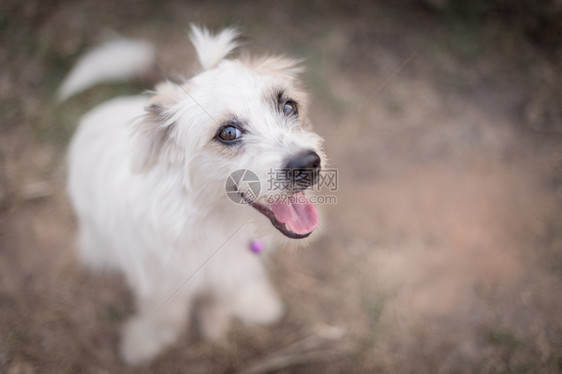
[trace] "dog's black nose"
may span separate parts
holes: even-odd
[[[292,184],[294,189],[299,190],[303,190],[315,184],[317,180],[321,165],[321,160],[319,155],[312,150],[308,150],[297,155],[289,160],[286,165],[287,173],[288,178]]]

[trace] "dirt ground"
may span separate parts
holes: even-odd
[[[0,373],[228,373],[232,372],[331,373],[561,373],[562,369],[562,62],[560,50],[544,50],[511,24],[495,18],[479,18],[468,12],[449,12],[410,2],[394,6],[371,3],[332,2],[220,3],[109,1],[83,2],[4,2],[0,7],[0,134]],[[238,24],[251,51],[283,53],[304,59],[308,72],[303,76],[312,96],[312,120],[323,137],[331,167],[338,169],[337,203],[326,207],[325,234],[306,249],[278,251],[271,262],[271,274],[287,305],[287,315],[276,326],[260,328],[235,325],[226,345],[218,348],[200,340],[193,325],[180,342],[148,367],[134,370],[123,365],[116,352],[120,324],[133,312],[131,294],[118,274],[90,274],[75,261],[74,250],[75,220],[64,190],[64,150],[80,115],[101,100],[150,88],[162,73],[157,70],[137,83],[98,87],[57,106],[54,91],[79,54],[111,32],[156,42],[161,62],[168,70],[188,75],[193,66],[193,51],[184,34],[191,21],[214,28]]]

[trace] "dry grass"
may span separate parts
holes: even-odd
[[[275,254],[270,270],[289,308],[284,320],[270,328],[249,328],[235,324],[226,347],[214,347],[200,340],[193,325],[179,344],[141,372],[191,373],[426,372],[530,373],[562,371],[562,209],[561,71],[516,31],[492,20],[484,24],[437,18],[411,5],[407,7],[290,1],[276,4],[194,4],[182,2],[125,2],[3,2],[1,23],[0,127],[0,373],[134,372],[122,364],[116,353],[120,323],[132,313],[132,300],[121,278],[110,274],[90,275],[75,262],[73,251],[74,218],[64,192],[64,149],[80,114],[104,98],[148,88],[157,80],[157,72],[137,84],[97,88],[57,108],[52,99],[54,91],[76,56],[109,29],[157,42],[162,63],[171,70],[189,74],[194,56],[183,34],[189,21],[217,27],[234,23],[243,27],[254,51],[287,52],[307,60],[306,80],[313,97],[312,119],[325,139],[332,166],[339,169],[338,204],[326,207],[328,232],[308,248],[292,252],[282,251]],[[414,50],[419,52],[395,77],[389,78]]]

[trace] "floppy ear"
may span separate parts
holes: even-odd
[[[133,171],[138,173],[150,170],[162,157],[166,157],[169,161],[178,160],[182,157],[173,141],[176,129],[176,124],[171,118],[169,110],[174,105],[181,99],[183,90],[176,84],[169,82],[163,82],[157,86],[153,96],[149,99],[145,108],[145,114],[134,124],[133,147]]]
[[[240,33],[234,28],[228,28],[221,31],[216,34],[212,34],[209,30],[203,27],[199,27],[192,24],[191,27],[191,32],[189,36],[194,46],[200,63],[204,70],[214,69],[224,58],[236,48],[239,44],[236,40]]]

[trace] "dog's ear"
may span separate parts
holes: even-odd
[[[209,30],[203,27],[199,27],[192,24],[191,27],[191,32],[189,36],[195,48],[200,63],[204,70],[214,69],[220,62],[240,44],[236,40],[240,33],[234,28],[228,28],[223,30],[216,34],[212,34]]]
[[[274,56],[265,56],[260,58],[254,59],[247,57],[243,58],[243,60],[247,65],[256,70],[271,73],[293,82],[297,79],[299,74],[303,73],[304,69],[300,60],[293,59],[282,56]]]
[[[165,157],[170,160],[177,160],[183,156],[174,145],[173,139],[175,135],[176,125],[170,113],[170,108],[174,106],[182,97],[183,89],[179,86],[170,82],[164,82],[157,85],[152,97],[148,100],[145,109],[145,114],[138,121],[134,123],[133,152],[133,171],[138,173],[150,170],[158,161],[161,157]]]

